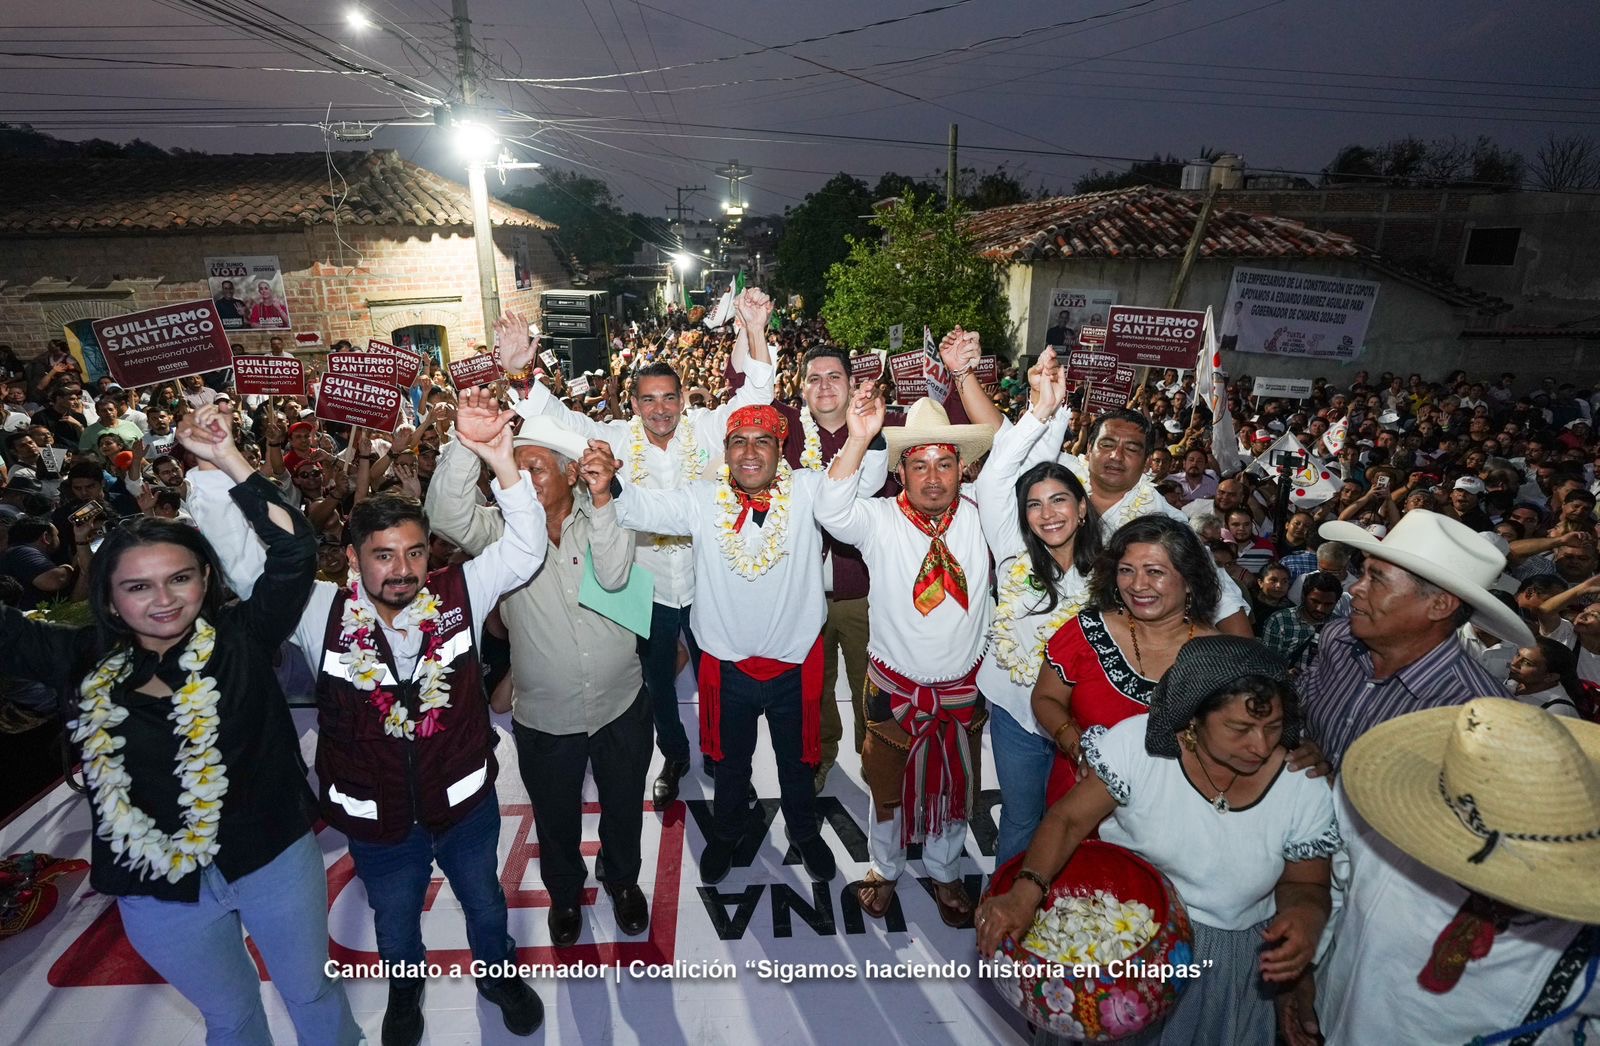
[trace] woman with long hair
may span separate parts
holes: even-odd
[[[998,433],[974,487],[985,537],[995,561],[998,597],[989,646],[977,673],[978,688],[992,704],[992,749],[1003,799],[996,856],[997,866],[1023,850],[1044,813],[1046,790],[1057,749],[1032,712],[1031,695],[1048,640],[1087,602],[1089,573],[1099,548],[1099,521],[1078,478],[1056,461],[1069,412],[1065,411],[1065,368],[1042,368],[1036,379],[1031,407],[1015,424],[1005,424]]]
[[[1115,531],[1096,561],[1089,589],[1090,606],[1064,625],[1050,640],[1032,692],[1032,711],[1059,748],[1048,790],[1051,803],[1067,792],[1080,775],[1082,732],[1092,726],[1108,727],[1147,710],[1156,685],[1188,640],[1216,632],[1210,623],[1220,595],[1216,571],[1207,550],[1191,527],[1165,516],[1154,515],[1135,518]]]
[[[73,628],[31,620],[12,608],[0,610],[0,646],[9,674],[76,693],[76,712],[68,712],[70,737],[80,748],[93,828],[91,886],[116,898],[125,932],[140,955],[202,1013],[209,1042],[270,1044],[257,969],[245,946],[241,928],[252,935],[303,1043],[349,1043],[361,1039],[341,985],[327,976],[327,893],[322,853],[311,830],[317,816],[290,712],[273,672],[273,653],[293,632],[313,584],[317,546],[306,520],[288,508],[273,485],[252,471],[230,438],[218,409],[207,405],[185,419],[177,438],[200,463],[194,482],[216,469],[236,484],[230,492],[266,549],[265,566],[247,599],[225,602],[225,581],[214,550],[195,528],[170,520],[136,516],[110,530],[89,568],[89,600],[94,624]]]

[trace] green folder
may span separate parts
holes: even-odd
[[[579,604],[615,622],[641,637],[648,638],[651,626],[654,585],[654,574],[648,570],[635,564],[631,569],[627,584],[618,591],[608,591],[601,586],[595,574],[592,550],[586,553],[585,571],[579,594]]]

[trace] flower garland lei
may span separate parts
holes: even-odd
[[[350,681],[358,689],[372,692],[368,700],[382,716],[385,734],[408,740],[431,737],[445,729],[439,722],[445,708],[450,707],[450,686],[445,677],[453,671],[442,662],[442,641],[438,633],[440,606],[438,599],[424,587],[395,620],[396,627],[404,628],[414,624],[425,636],[424,648],[417,666],[419,689],[419,718],[413,721],[406,706],[390,692],[377,686],[385,673],[385,667],[377,652],[375,639],[379,626],[372,608],[357,598],[356,585],[352,582],[342,619],[341,639],[349,648],[339,656],[341,663],[350,666]]]
[[[820,470],[825,466],[821,455],[820,432],[809,408],[802,408],[800,412],[801,424],[804,436],[804,444],[800,459],[800,465],[803,469]]]
[[[182,786],[178,801],[182,811],[183,829],[170,835],[160,830],[152,817],[133,804],[130,792],[132,778],[124,767],[125,737],[114,737],[110,731],[127,719],[129,709],[110,700],[112,692],[132,671],[132,651],[123,648],[101,662],[80,685],[79,717],[70,725],[73,740],[82,744],[85,779],[99,817],[97,835],[106,840],[121,863],[144,878],[163,877],[173,884],[196,868],[210,865],[219,851],[218,830],[228,779],[217,745],[219,721],[217,710],[220,695],[214,679],[200,675],[214,652],[215,630],[202,618],[196,618],[192,635],[179,657],[179,666],[188,672],[187,681],[173,695],[169,716],[179,741],[176,772]]]
[[[1147,515],[1157,495],[1154,485],[1147,476],[1141,475],[1133,487],[1113,508],[1113,512],[1102,514],[1101,520],[1103,532],[1108,536],[1124,523]],[[1067,457],[1063,462],[1081,482],[1086,496],[1092,496],[1091,478],[1087,467],[1079,457]]]
[[[694,427],[687,412],[680,416],[674,438],[679,441],[682,458],[682,479],[687,482],[698,479],[705,465],[695,438]],[[629,423],[629,477],[632,482],[641,484],[646,480],[648,473],[645,461],[645,447],[647,440],[642,417],[635,416]]]
[[[1086,605],[1086,594],[1081,592],[1059,597],[1054,613],[1036,628],[1025,646],[1016,634],[1015,627],[1029,612],[1026,606],[1036,606],[1043,589],[1042,582],[1033,575],[1030,558],[1020,554],[1014,560],[1001,585],[990,634],[995,646],[995,661],[1007,671],[1012,681],[1020,685],[1029,685],[1036,681],[1048,640]]]
[[[792,469],[780,459],[776,476],[770,490],[770,506],[762,526],[762,543],[754,554],[750,553],[734,527],[740,507],[730,482],[730,469],[725,463],[721,468],[721,481],[715,494],[720,513],[717,522],[721,550],[725,559],[742,578],[754,580],[766,572],[788,553],[783,546],[787,526]]]

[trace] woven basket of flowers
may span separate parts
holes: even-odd
[[[1032,1024],[1064,1037],[1095,1042],[1116,1041],[1154,1026],[1167,1015],[1193,975],[1192,933],[1187,912],[1173,885],[1159,870],[1124,848],[1092,839],[1082,843],[1052,884],[1051,893],[1041,904],[1032,926],[1020,941],[1007,940],[996,953],[990,974],[1004,998]],[[998,869],[990,882],[989,893],[1007,892],[1023,862],[1020,855]]]

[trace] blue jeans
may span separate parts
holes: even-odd
[[[781,806],[790,839],[798,844],[814,838],[820,831],[815,799],[814,769],[803,762],[801,670],[798,666],[765,683],[747,676],[731,662],[721,663],[721,738],[723,758],[716,766],[713,808],[715,834],[725,842],[735,842],[742,837],[748,822],[748,792],[760,718],[764,713],[777,764]]]
[[[1048,780],[1058,750],[1051,740],[1028,730],[996,703],[991,702],[991,745],[1002,798],[995,863],[997,869],[1012,857],[1026,850],[1043,817]]]
[[[321,851],[312,833],[305,834],[266,865],[229,883],[214,865],[203,869],[197,902],[168,901],[145,896],[118,897],[117,901],[126,935],[142,957],[203,1014],[209,1046],[233,1044],[271,1045],[258,971],[245,946],[241,927],[250,933],[287,1008],[301,1044],[354,1043],[362,1040],[342,985],[325,974],[328,951],[326,876]]]
[[[644,686],[649,693],[655,725],[657,746],[666,760],[688,763],[691,757],[690,745],[680,717],[676,687],[678,638],[681,634],[688,651],[690,671],[697,674],[700,652],[690,628],[690,605],[675,609],[655,602],[653,606],[650,636],[638,642]]]
[[[514,958],[515,943],[508,933],[507,908],[499,877],[497,848],[500,830],[500,810],[494,789],[465,818],[438,835],[415,823],[406,839],[393,843],[374,843],[350,839],[349,848],[372,910],[379,954],[385,961],[421,963],[427,958],[421,930],[421,917],[435,859],[449,882],[464,915],[472,957],[490,963]]]

